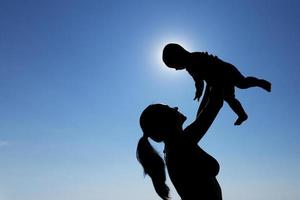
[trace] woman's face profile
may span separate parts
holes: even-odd
[[[160,112],[161,113],[156,116],[152,116],[159,122],[157,124],[153,124],[153,129],[155,130],[151,131],[150,138],[156,142],[161,142],[165,140],[167,136],[174,134],[174,133],[178,128],[182,128],[183,123],[185,122],[186,118],[183,114],[179,112],[177,107],[172,108],[166,105],[161,105],[160,108]]]
[[[182,127],[183,122],[184,123],[186,119],[186,118],[182,113],[178,111],[178,107],[174,107],[172,108],[168,106],[166,106],[169,111],[167,112],[170,112],[170,116],[171,120],[173,118],[175,118],[174,125],[177,125],[178,122]]]

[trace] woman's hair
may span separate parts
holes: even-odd
[[[164,161],[150,143],[148,139],[149,134],[149,130],[156,130],[149,127],[156,125],[153,122],[153,118],[157,113],[158,115],[160,108],[164,105],[157,104],[151,105],[146,108],[142,114],[140,118],[140,124],[142,129],[144,133],[143,137],[139,141],[137,147],[137,158],[144,170],[144,174],[150,176],[156,192],[162,199],[166,200],[168,199],[169,189],[165,183],[166,179],[165,169],[165,165]]]

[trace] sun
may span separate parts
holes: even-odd
[[[168,68],[164,63],[162,59],[162,52],[164,47],[169,43],[176,43],[180,45],[186,49],[186,50],[191,51],[192,45],[191,47],[191,42],[186,39],[182,37],[170,36],[163,36],[165,37],[161,37],[154,43],[152,53],[152,58],[155,62],[154,63],[154,67],[155,67],[158,74],[160,74],[160,76],[169,77],[180,76],[180,74],[183,74],[179,72],[174,69]]]

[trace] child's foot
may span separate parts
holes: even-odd
[[[239,116],[237,120],[235,121],[234,125],[241,125],[246,119],[247,121],[248,116],[245,114],[246,115]]]
[[[271,92],[271,83],[267,81],[262,79],[261,82],[261,87],[266,90],[266,91]]]

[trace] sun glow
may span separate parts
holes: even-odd
[[[167,77],[180,76],[181,73],[180,72],[175,70],[175,69],[168,68],[164,63],[162,59],[162,52],[164,47],[169,43],[175,43],[179,44],[186,49],[186,50],[191,51],[191,42],[186,39],[182,37],[167,36],[159,38],[155,43],[154,42],[152,53],[153,51],[151,58],[155,61],[153,62],[156,73],[157,73],[161,76]]]

